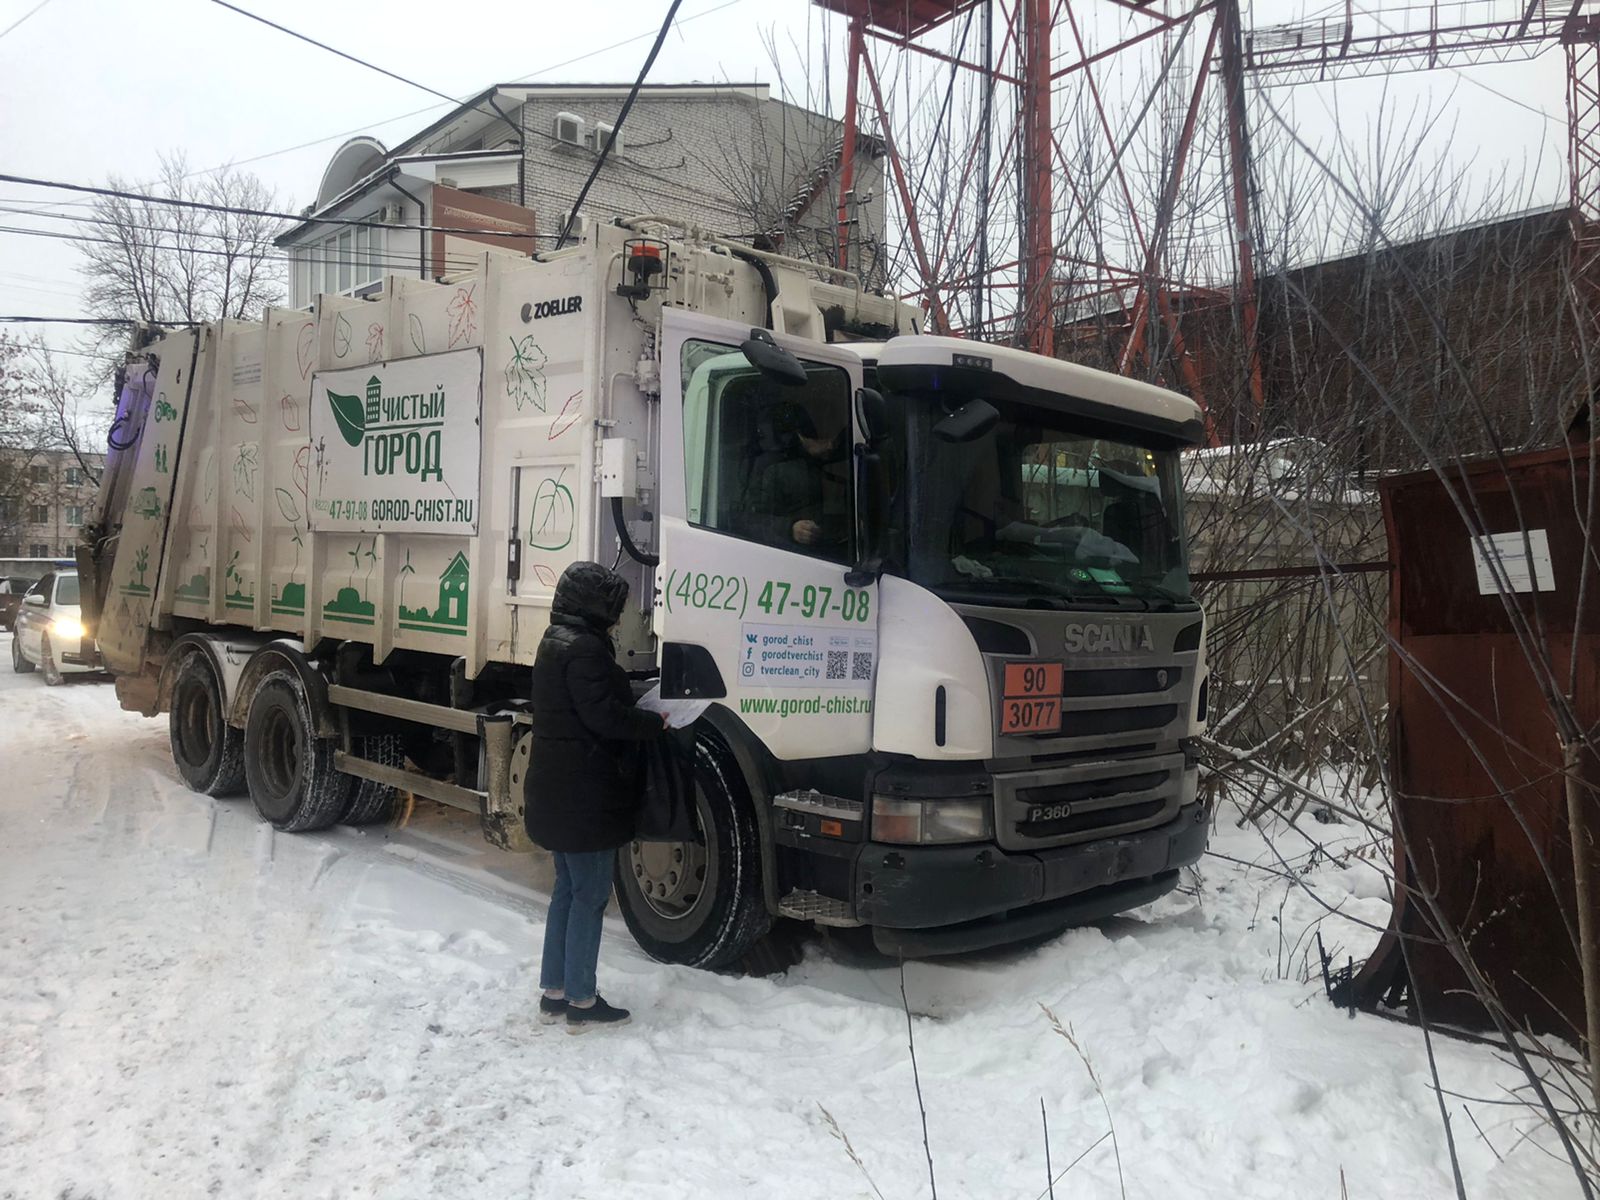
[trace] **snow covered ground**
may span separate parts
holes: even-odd
[[[167,757],[165,723],[120,713],[109,685],[80,680],[58,689],[0,674],[0,1197],[620,1197],[915,1197],[929,1194],[898,970],[857,948],[812,938],[803,961],[779,979],[733,978],[656,965],[634,948],[618,918],[607,922],[601,990],[636,1011],[631,1027],[575,1038],[534,1022],[531,999],[549,877],[543,862],[490,850],[461,816],[429,807],[403,829],[274,836],[243,799],[214,802],[185,790]],[[1297,886],[1213,857],[1190,887],[1145,911],[1023,948],[904,969],[940,1195],[1035,1200],[1047,1184],[1039,1102],[1048,1110],[1051,1155],[1063,1197],[1432,1197],[1452,1194],[1444,1139],[1418,1030],[1331,1009],[1317,980],[1304,982],[1308,928],[1323,912]],[[1524,1200],[1577,1194],[1547,1132],[1519,1108],[1449,1098],[1470,1196]],[[1519,1079],[1488,1049],[1442,1038],[1435,1043],[1446,1089],[1499,1102]],[[1388,911],[1377,872],[1358,864],[1318,868],[1313,879],[1351,915],[1382,924]],[[1276,863],[1258,836],[1223,823],[1213,847],[1238,859]],[[1322,923],[1324,938],[1361,958],[1374,936],[1336,917]],[[1069,1026],[1098,1077],[1052,1025],[1041,1004]]]

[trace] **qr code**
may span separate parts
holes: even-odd
[[[829,649],[827,656],[825,675],[826,680],[842,680],[846,678],[849,662],[849,652],[844,650],[835,651]]]
[[[852,659],[850,677],[853,681],[870,681],[872,676],[873,656],[870,652],[853,652]]]

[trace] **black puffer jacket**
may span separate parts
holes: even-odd
[[[637,709],[626,674],[616,663],[608,631],[620,615],[629,592],[626,582],[599,564],[580,561],[569,566],[559,580],[553,600],[551,623],[541,642],[532,672],[532,747],[526,787],[526,825],[530,838],[549,851],[588,852],[617,848],[632,839],[640,792],[640,745],[663,732],[660,716]]]

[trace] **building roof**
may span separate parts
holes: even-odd
[[[484,107],[490,99],[506,98],[516,105],[533,98],[559,99],[565,97],[594,99],[626,97],[635,85],[626,83],[557,83],[539,84],[514,82],[493,85],[463,100],[456,108],[397,146],[394,153],[404,154],[444,132],[457,122],[465,124],[481,117],[497,118],[492,106]],[[758,101],[770,98],[768,85],[757,83],[730,83],[725,84],[681,83],[644,84],[639,88],[641,97],[687,99],[739,95]]]

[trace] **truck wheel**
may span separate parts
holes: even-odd
[[[337,821],[348,803],[353,780],[334,768],[335,740],[316,736],[310,705],[299,677],[290,670],[271,673],[260,683],[250,703],[244,738],[246,777],[250,796],[259,814],[279,831],[298,832],[326,828]]]
[[[189,654],[180,666],[174,682],[169,713],[169,738],[173,761],[190,789],[212,797],[239,793],[245,784],[244,733],[228,724],[224,716],[221,687],[214,670],[203,651]]]
[[[20,634],[14,632],[12,641],[11,652],[13,671],[18,674],[32,673],[35,669],[35,664],[26,658],[21,649],[20,642]]]
[[[352,777],[354,784],[349,801],[339,821],[349,825],[364,825],[387,821],[392,816],[397,794],[396,787],[370,780]],[[405,756],[401,738],[392,734],[354,736],[353,749],[356,756],[383,766],[398,768],[403,766]]]
[[[618,851],[614,878],[622,915],[638,945],[659,961],[714,969],[737,961],[771,926],[761,887],[759,835],[747,787],[732,757],[703,737],[696,742],[697,821],[704,843],[631,842]]]
[[[47,634],[41,637],[40,664],[44,681],[47,686],[58,687],[65,683],[65,679],[54,659],[52,648]]]

